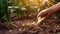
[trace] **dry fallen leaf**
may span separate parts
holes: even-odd
[[[20,31],[22,31],[21,27],[19,30]]]
[[[22,25],[23,26],[25,26],[24,22]]]
[[[30,23],[25,24],[28,25],[30,25]]]
[[[9,30],[9,32],[12,32],[12,30]]]

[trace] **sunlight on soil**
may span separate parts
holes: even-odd
[[[11,26],[8,26],[8,28],[10,28],[10,29],[7,30],[8,29],[0,30],[0,32],[1,34],[55,34],[56,33],[59,34],[60,31],[59,30],[60,30],[60,20],[56,20],[56,19],[48,19],[44,21],[43,23],[40,23],[40,24],[36,24],[37,22],[36,19],[26,19],[27,20],[17,21],[15,20],[15,21],[13,21],[13,25],[12,28],[10,28]],[[58,32],[59,31],[59,32]]]

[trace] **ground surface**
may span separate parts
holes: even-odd
[[[24,18],[26,19],[18,20],[14,18],[14,21],[12,18],[13,26],[10,26],[6,24],[6,22],[0,24],[0,34],[60,34],[60,19],[49,18],[45,20],[45,21],[38,25],[33,25],[36,23],[36,19],[35,18],[31,19],[33,18],[28,19]],[[30,24],[33,23],[32,25]],[[3,21],[2,20],[2,22],[3,22]]]
[[[13,27],[9,29],[9,27],[7,30],[7,26],[4,30],[1,26],[0,34],[60,34],[60,19],[48,19],[44,21],[44,22],[39,25],[30,25],[30,23],[36,22],[35,19],[26,19],[28,20],[16,21],[14,23],[15,27],[11,26]],[[27,23],[28,23],[28,24],[27,25]]]

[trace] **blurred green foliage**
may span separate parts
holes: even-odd
[[[35,11],[35,13],[47,8],[51,7],[52,5],[56,4],[57,1],[55,0],[11,0],[11,2],[13,6],[17,6],[19,8],[19,12],[18,10],[15,12],[20,14],[23,13],[24,14],[26,12],[30,13],[34,13]],[[21,10],[23,6],[25,9],[26,7],[27,11]]]
[[[10,23],[11,25],[11,22],[9,14],[10,14],[8,10],[8,0],[0,0],[0,22],[5,15],[6,22],[7,20],[9,25]]]
[[[24,16],[24,15],[29,15],[30,13],[35,13],[36,14],[38,12],[42,10],[50,7],[58,2],[56,0],[0,0],[0,22],[2,18],[5,16],[7,22],[8,21],[11,24],[10,14],[11,12],[15,12],[17,14],[17,17],[19,14]],[[10,9],[12,9],[12,11],[9,11]],[[55,15],[60,15],[60,13]],[[10,8],[8,8],[9,6]],[[10,6],[11,6],[11,7]],[[8,9],[9,9],[9,10]]]

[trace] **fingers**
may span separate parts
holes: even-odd
[[[42,10],[42,11],[38,13],[37,18],[37,24],[41,23],[42,22],[47,18],[48,12],[46,9],[44,10]]]
[[[45,10],[43,10],[39,12],[37,16],[37,19],[39,17],[43,17],[47,15],[47,11]]]
[[[40,18],[42,17],[38,17],[37,24],[39,24],[45,20],[46,18],[47,17]]]

